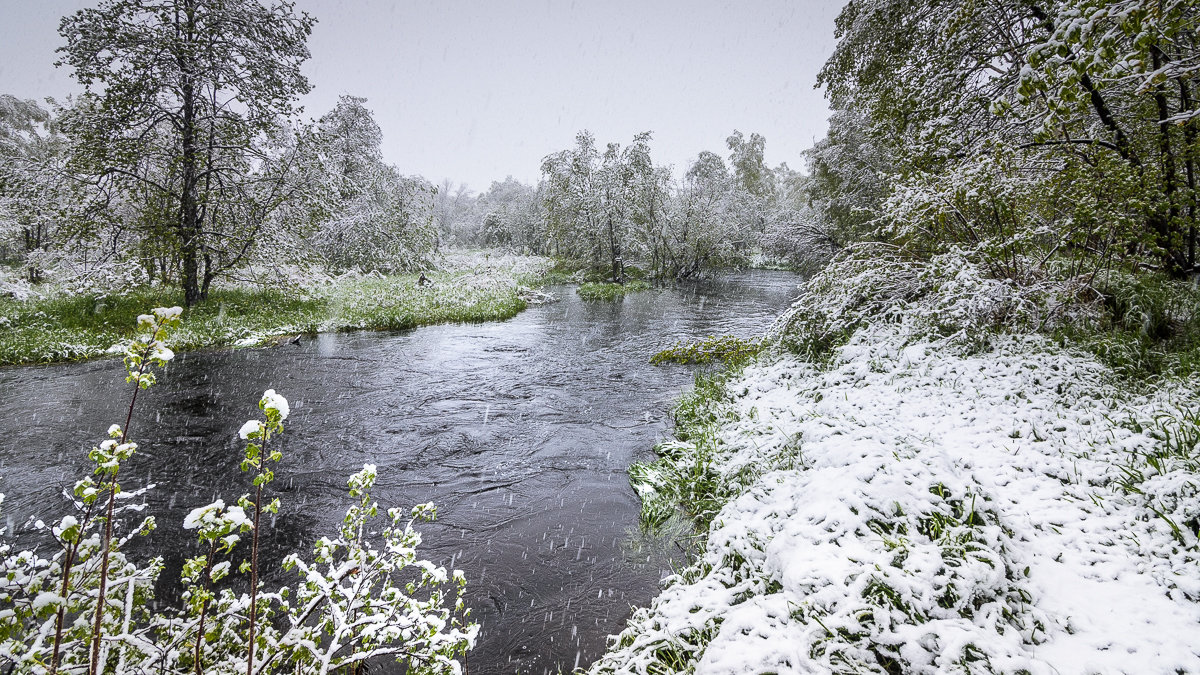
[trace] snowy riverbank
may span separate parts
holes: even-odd
[[[399,330],[440,323],[493,321],[511,318],[532,303],[544,301],[544,295],[525,287],[537,284],[554,263],[549,258],[507,254],[496,250],[447,253],[428,274],[411,273],[390,275],[349,273],[334,277],[322,274],[268,282],[215,288],[208,301],[188,310],[184,327],[171,339],[170,346],[177,351],[224,346],[264,346],[280,343],[299,334],[355,330]],[[153,286],[117,293],[75,293],[59,288],[26,299],[0,298],[0,365],[80,360],[110,355],[120,350],[112,346],[127,338],[136,316],[149,307],[182,304],[182,295],[178,289]]]
[[[897,325],[881,322],[859,329],[819,365],[790,356],[750,367],[727,382],[723,393],[710,402],[712,420],[706,431],[663,448],[666,457],[642,472],[637,486],[651,504],[675,475],[705,475],[726,502],[713,519],[702,554],[672,579],[651,608],[638,610],[614,648],[591,672],[805,673],[842,672],[915,673],[956,672],[1106,673],[1195,672],[1200,669],[1200,568],[1196,534],[1200,515],[1200,482],[1196,479],[1197,389],[1194,382],[1164,385],[1147,396],[1128,394],[1095,358],[1067,351],[1040,336],[992,336],[984,344],[918,338]]]

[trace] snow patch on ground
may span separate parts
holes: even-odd
[[[717,471],[742,488],[712,522],[705,550],[691,566],[672,578],[650,608],[640,609],[592,673],[641,673],[674,670],[709,674],[863,672],[945,673],[950,672],[1127,673],[1200,672],[1200,571],[1194,527],[1200,512],[1195,466],[1168,459],[1149,467],[1138,458],[1161,451],[1165,439],[1151,420],[1177,419],[1198,406],[1195,384],[1164,385],[1147,397],[1121,392],[1108,372],[1090,357],[1069,353],[1040,337],[996,336],[988,349],[974,353],[947,343],[918,342],[896,327],[860,329],[824,368],[790,357],[750,368],[727,385],[733,398],[718,436]]]

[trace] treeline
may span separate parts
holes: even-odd
[[[396,271],[424,264],[437,244],[432,222],[433,186],[423,179],[405,176],[382,160],[380,130],[362,98],[342,96],[335,108],[314,121],[301,122],[296,100],[311,89],[299,67],[309,56],[306,42],[315,20],[284,2],[268,6],[254,0],[215,3],[201,0],[110,0],[62,19],[60,60],[83,88],[83,94],[48,107],[0,94],[0,262],[34,284],[52,274],[76,288],[106,290],[153,282],[179,285],[189,306],[205,299],[214,281],[224,278],[260,281],[301,269]]]
[[[764,161],[765,138],[734,131],[726,141],[727,156],[705,151],[680,172],[651,158],[650,133],[638,134],[630,143],[601,145],[585,130],[572,147],[545,157],[536,187],[508,179],[477,196],[447,181],[438,189],[424,179],[405,175],[382,159],[380,130],[363,98],[343,95],[334,109],[306,123],[296,102],[312,88],[299,68],[309,57],[307,41],[316,20],[285,2],[182,0],[107,0],[61,19],[58,65],[69,69],[83,92],[61,103],[28,101],[0,94],[0,294],[21,295],[43,280],[70,291],[104,293],[149,284],[178,286],[188,306],[204,301],[215,283],[302,280],[317,272],[396,272],[426,267],[440,245],[498,246],[576,259],[621,281],[629,263],[656,277],[687,278],[716,267],[761,262],[807,267],[822,263],[847,240],[830,217],[859,218],[861,209],[828,200],[816,179],[782,165],[771,169]]]
[[[653,161],[650,132],[638,134],[629,144],[609,143],[602,148],[587,130],[578,133],[574,147],[545,156],[538,185],[527,185],[510,177],[475,196],[464,186],[443,182],[435,201],[435,221],[445,241],[483,246],[504,246],[577,260],[605,273],[612,281],[623,281],[626,265],[636,265],[649,275],[661,278],[688,278],[721,267],[763,263],[809,268],[822,264],[847,242],[830,223],[838,206],[822,195],[836,193],[817,184],[824,179],[791,169],[786,163],[772,168],[764,160],[765,137],[734,131],[726,140],[727,157],[703,150],[678,177],[673,167]],[[811,168],[817,154],[808,157]]]
[[[993,276],[1022,284],[1048,278],[1074,281],[1079,293],[1094,294],[1097,281],[1117,273],[1156,273],[1176,280],[1196,273],[1196,175],[1200,158],[1194,78],[1200,70],[1196,3],[1153,0],[853,0],[837,18],[838,47],[819,75],[834,109],[829,137],[812,151],[818,181],[832,188],[836,230],[851,238],[877,238],[896,245],[904,255],[926,258],[952,250],[965,251]]]

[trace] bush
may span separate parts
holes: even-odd
[[[857,330],[868,325],[902,325],[914,339],[949,339],[972,342],[986,337],[988,331],[1041,331],[1093,329],[1104,324],[1101,294],[1090,286],[1091,278],[1044,274],[1019,280],[993,277],[975,253],[958,248],[925,260],[905,255],[899,248],[884,244],[861,244],[850,248],[806,284],[805,292],[769,331],[769,338],[793,353],[820,361]]]

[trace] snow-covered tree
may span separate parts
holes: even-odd
[[[480,236],[479,224],[476,220],[475,200],[473,200],[471,191],[465,183],[461,183],[456,187],[451,180],[445,179],[437,186],[434,198],[433,215],[439,236],[445,241],[473,241]]]
[[[354,269],[390,272],[411,269],[423,265],[436,246],[436,231],[433,225],[433,186],[421,178],[404,176],[393,166],[386,164],[382,157],[382,133],[364,98],[342,95],[336,107],[319,120],[316,127],[314,146],[320,167],[314,176],[319,184],[312,186],[314,211],[310,219],[318,225],[313,244],[329,268],[336,270]]]
[[[947,0],[857,0],[848,4],[838,19],[839,44],[820,76],[836,108],[862,114],[870,121],[870,140],[894,161],[896,200],[944,204],[943,214],[959,223],[947,230],[940,220],[902,223],[906,242],[915,251],[932,251],[957,244],[984,248],[987,256],[1051,258],[1068,251],[1080,261],[1087,251],[1091,267],[1117,260],[1183,274],[1195,268],[1195,102],[1189,79],[1198,58],[1192,31],[1198,16],[1193,2],[1062,0],[1023,2]],[[1019,186],[1027,206],[1005,215],[960,182],[939,183],[939,176],[970,171],[974,162],[984,162],[990,183],[1004,193],[1004,184]],[[1081,184],[1088,199],[1070,201]],[[1070,174],[1073,185],[1058,179]]]
[[[512,246],[540,253],[546,244],[544,204],[535,187],[524,184],[510,176],[503,181],[493,182],[488,190],[479,196],[475,209],[477,213],[482,214],[477,240],[484,245]]]
[[[314,21],[288,3],[263,4],[255,0],[104,0],[98,7],[81,10],[63,19],[59,30],[66,42],[60,63],[69,66],[83,87],[89,105],[79,106],[65,122],[76,143],[74,168],[96,180],[151,195],[161,207],[154,222],[160,236],[177,250],[179,275],[187,306],[202,301],[215,271],[211,266],[215,252],[247,249],[263,206],[271,204],[272,189],[246,213],[243,198],[263,180],[254,171],[264,158],[259,142],[283,119],[295,113],[295,99],[310,89],[299,65],[310,56],[306,43]]]
[[[581,259],[587,259],[597,266],[604,262],[604,247],[600,229],[602,224],[600,169],[600,157],[594,136],[586,130],[577,134],[575,148],[556,152],[542,160],[543,196],[546,205],[548,231],[554,242],[556,254]]]
[[[52,110],[45,109],[35,101],[22,100],[7,94],[0,94],[0,259],[20,266],[25,277],[33,284],[42,280],[46,255],[64,238],[64,223],[75,200],[69,198],[73,186],[67,178],[64,167],[66,141],[58,131]]]

